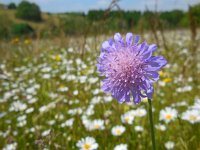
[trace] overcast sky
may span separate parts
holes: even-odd
[[[103,9],[107,8],[111,1],[112,0],[29,0],[27,1],[33,2],[39,5],[42,11],[55,13],[56,12],[72,12],[70,11],[76,12],[74,11],[82,12],[86,12],[91,9]],[[186,10],[188,9],[188,5],[193,5],[199,3],[200,3],[200,0],[122,0],[119,3],[120,8],[126,10],[139,10],[143,11],[147,8],[150,10],[155,10],[155,2],[157,1],[157,10],[166,10],[179,9]],[[8,4],[11,2],[17,3],[17,4],[23,0],[0,0],[0,3]]]

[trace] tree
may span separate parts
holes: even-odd
[[[191,12],[196,21],[197,25],[199,25],[200,27],[200,4],[198,4],[191,7]]]
[[[17,8],[15,4],[16,3],[11,3],[8,5],[8,9],[16,9]]]
[[[26,20],[39,22],[40,21],[43,19],[41,17],[41,13],[40,9],[35,3],[31,3],[26,1],[22,1],[17,8],[16,15],[16,17]]]

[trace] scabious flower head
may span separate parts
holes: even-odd
[[[139,36],[134,37],[132,33],[127,33],[125,42],[122,37],[118,32],[114,36],[115,43],[112,39],[104,42],[103,41],[101,53],[98,59],[97,69],[100,73],[100,75],[105,77],[102,88],[106,93],[108,92],[112,93],[112,96],[117,99],[120,103],[125,102],[130,102],[130,97],[132,95],[136,104],[140,102],[142,98],[152,98],[153,90],[153,83],[159,79],[159,75],[158,71],[167,64],[166,59],[162,56],[152,56],[152,53],[156,50],[157,46],[154,44],[149,45],[145,42],[139,44]]]

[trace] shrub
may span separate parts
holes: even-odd
[[[12,24],[12,23],[8,16],[6,15],[0,14],[0,38],[8,38],[10,33],[10,24]]]
[[[24,36],[25,35],[34,36],[34,32],[33,28],[29,25],[25,23],[22,23],[18,24],[13,24],[11,27],[11,34],[14,36]]]
[[[38,22],[42,20],[41,17],[41,13],[40,9],[36,4],[27,2],[28,1],[22,1],[17,8],[16,15],[16,17],[26,20],[34,21]]]
[[[15,4],[16,3],[11,3],[8,5],[8,9],[16,9],[17,8]]]
[[[195,19],[198,26],[200,26],[200,4],[198,4],[191,7],[191,12]]]
[[[87,21],[84,17],[80,16],[75,17],[73,16],[66,16],[68,17],[63,17],[62,20],[62,25],[63,29],[66,34],[72,34],[70,35],[74,34],[79,35],[85,33],[88,29],[89,25],[88,27],[88,23]]]

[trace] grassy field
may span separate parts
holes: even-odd
[[[47,13],[41,13],[41,17],[43,18],[43,21],[39,22],[28,21],[17,18],[16,17],[16,10],[10,10],[2,8],[0,8],[0,15],[1,15],[7,18],[10,22],[15,23],[26,23],[30,25],[32,27],[37,31],[43,30],[47,28],[48,25],[52,22],[56,24],[58,23],[58,18],[56,14],[53,14],[51,15]]]
[[[100,52],[101,43],[115,34],[100,36],[98,38],[90,37],[86,39],[71,37],[41,40],[34,39],[13,39],[10,41],[0,41],[0,109],[0,149],[46,149],[78,149],[77,142],[83,138],[89,137],[93,137],[98,145],[98,149],[103,150],[110,150],[120,144],[125,144],[128,149],[146,150],[151,149],[150,129],[148,120],[147,105],[145,98],[139,105],[129,104],[120,104],[109,95],[104,94],[101,89],[101,84],[96,67],[96,59]],[[185,30],[175,31],[166,32],[167,45],[169,50],[164,49],[162,42],[155,55],[161,55],[165,56],[169,63],[160,74],[160,80],[155,86],[155,92],[153,98],[154,113],[153,113],[156,130],[156,144],[158,150],[168,149],[185,150],[196,150],[200,149],[200,87],[199,83],[200,65],[199,47],[195,50],[191,48],[190,32]],[[142,37],[149,42],[154,42],[151,33],[147,33]],[[92,146],[83,143],[82,145],[86,150]],[[113,127],[120,125],[118,129]]]

